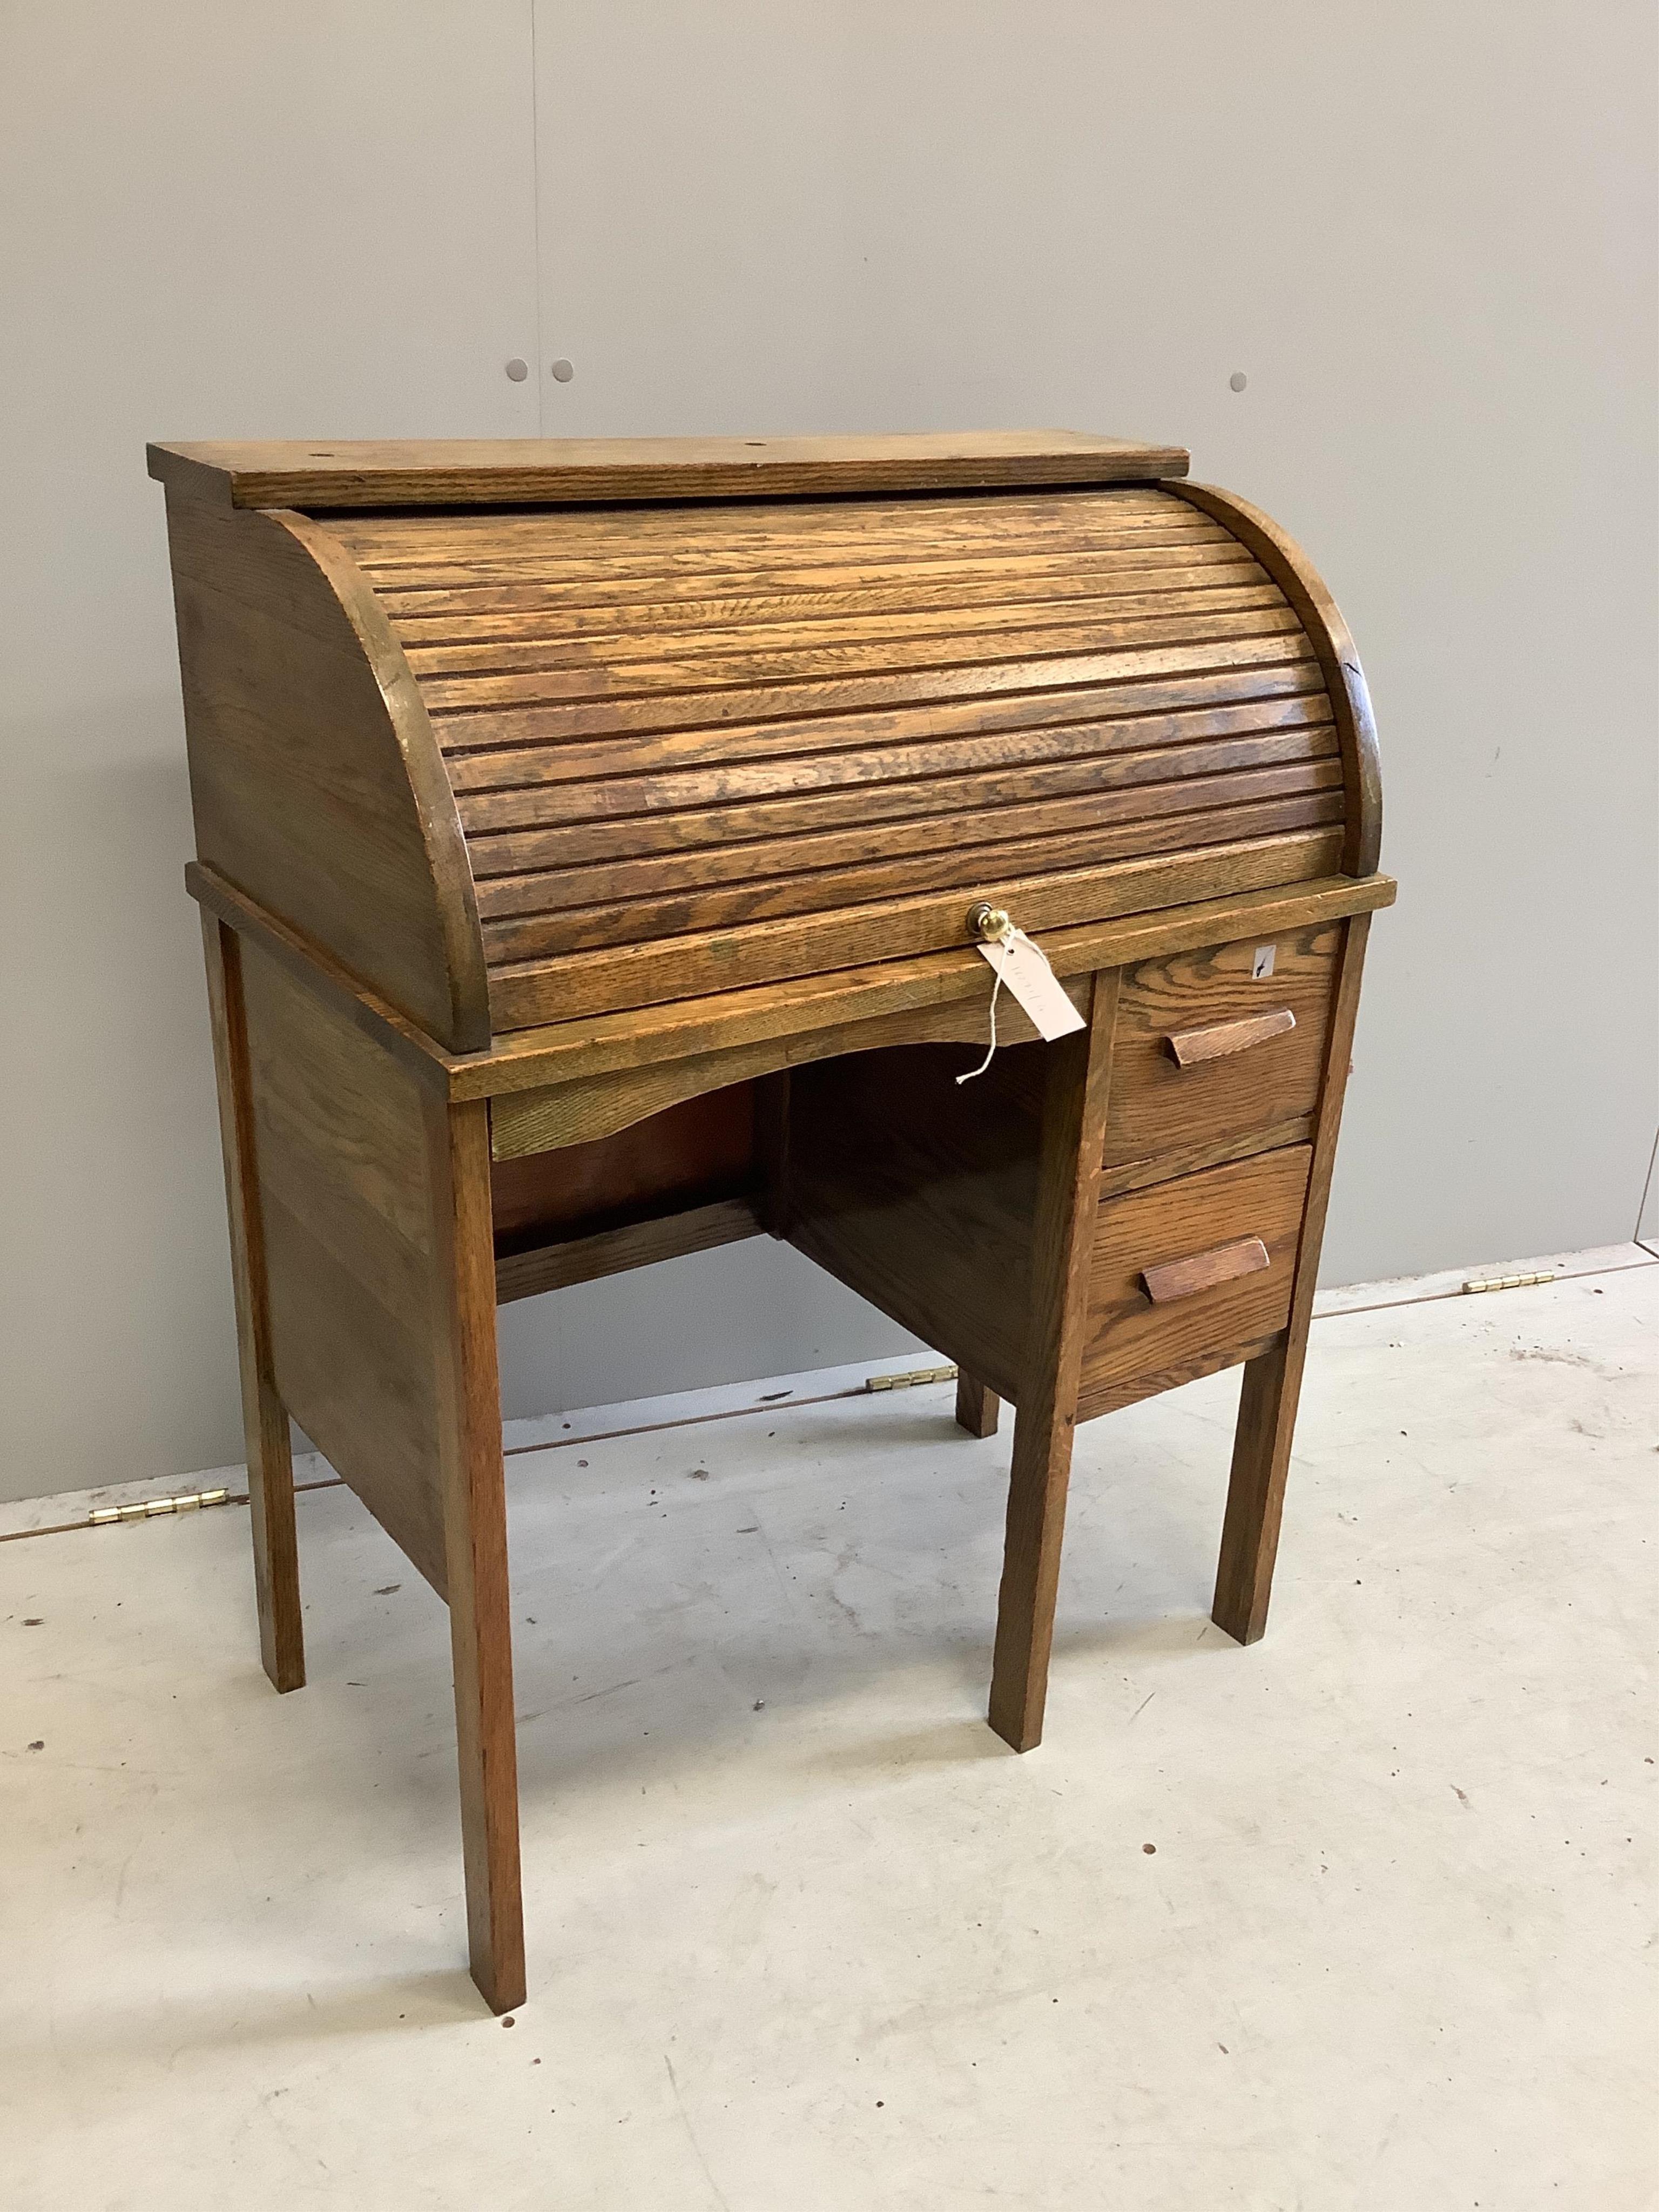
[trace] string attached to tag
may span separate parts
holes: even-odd
[[[957,1075],[954,1080],[958,1086],[987,1072],[998,1048],[996,1012],[998,997],[1003,984],[1008,957],[1018,934],[1006,911],[1000,909],[981,910],[987,926],[1000,921],[1000,926],[991,937],[982,937],[980,949],[988,959],[994,952],[1000,957],[993,959],[994,983],[989,1008],[989,1042],[984,1059],[976,1068]]]
[[[1005,984],[1046,1042],[1082,1029],[1085,1024],[1054,975],[1042,949],[1016,925],[1006,911],[981,902],[969,913],[969,926],[978,939],[976,949],[993,968],[994,978],[989,1011],[990,1042],[981,1066],[954,1079],[958,1085],[987,1072],[998,1048],[997,1002]]]

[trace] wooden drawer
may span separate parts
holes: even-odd
[[[1264,947],[1249,940],[1143,963],[1124,973],[1115,1032],[1111,1089],[1103,1152],[1103,1196],[1154,1182],[1244,1151],[1292,1144],[1310,1138],[1322,1079],[1324,1042],[1344,924],[1314,927],[1271,941],[1273,972],[1256,980],[1252,974]]]
[[[1311,1146],[1297,1144],[1103,1201],[1099,1210],[1091,1261],[1079,1419],[1087,1419],[1259,1353],[1288,1322],[1292,1272],[1310,1164]]]

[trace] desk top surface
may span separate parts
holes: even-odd
[[[1189,455],[1180,447],[1052,429],[813,437],[505,440],[153,443],[148,449],[149,474],[185,494],[221,506],[320,511],[383,507],[583,504],[635,501],[826,496],[849,493],[963,490],[1152,481],[1185,476]]]

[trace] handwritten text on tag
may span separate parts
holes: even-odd
[[[1084,1019],[1070,1000],[1039,946],[1022,933],[1012,932],[1007,939],[978,945],[977,949],[1018,1003],[1045,1041],[1053,1041],[1085,1027]]]

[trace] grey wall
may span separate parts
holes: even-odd
[[[179,888],[189,830],[159,491],[142,473],[145,437],[760,430],[1058,422],[1186,441],[1197,471],[1263,503],[1301,536],[1345,605],[1369,666],[1382,733],[1395,912],[1379,920],[1328,1250],[1335,1280],[1598,1243],[1631,1235],[1656,1127],[1659,816],[1655,736],[1655,18],[1643,4],[1109,6],[1097,0],[178,0],[162,11],[16,0],[0,14],[0,409],[4,888],[3,1495],[210,1466],[240,1452],[216,1143],[193,912]],[[756,1244],[512,1310],[503,1319],[507,1407],[522,1412],[896,1350],[905,1340],[786,1253]]]

